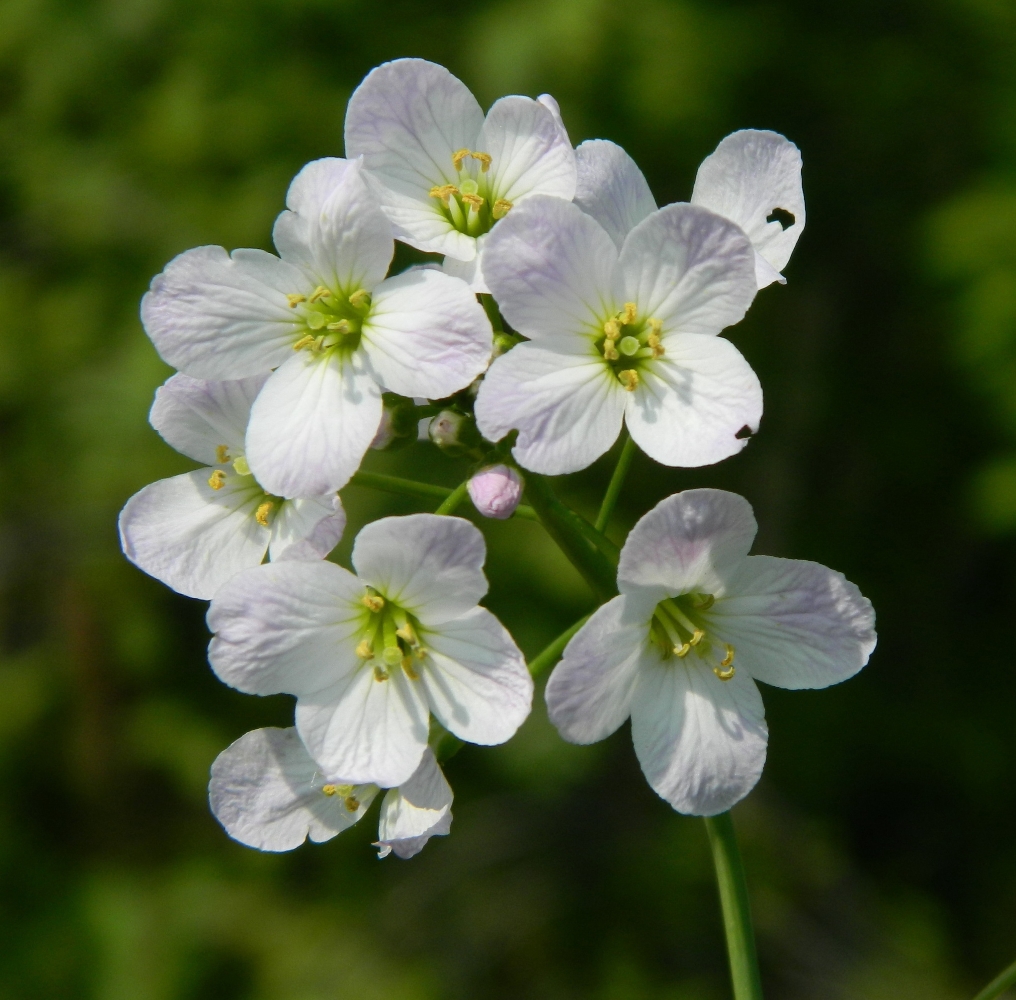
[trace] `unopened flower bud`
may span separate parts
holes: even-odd
[[[505,520],[513,514],[520,501],[523,490],[523,481],[516,470],[503,464],[498,464],[484,469],[473,476],[468,485],[468,492],[477,511],[485,517]]]
[[[460,435],[467,418],[464,414],[449,410],[444,410],[431,419],[428,430],[430,438],[436,445],[443,448],[454,447],[459,443]]]

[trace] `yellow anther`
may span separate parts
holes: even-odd
[[[310,334],[305,335],[293,344],[293,350],[297,351],[313,343],[315,338]]]
[[[217,469],[213,471],[208,480],[208,485],[214,490],[218,490],[224,487],[227,478],[226,474],[222,469]]]
[[[237,474],[243,476],[248,476],[252,474],[248,463],[244,455],[239,455],[233,462],[233,467]]]
[[[427,654],[426,648],[421,645],[414,648],[414,654],[418,660],[422,660],[426,658]]]
[[[349,304],[355,309],[359,310],[370,304],[371,300],[371,294],[362,288],[353,292],[349,297]]]
[[[353,795],[349,795],[344,800],[344,807],[350,812],[356,812],[360,806],[359,800]]]
[[[384,598],[377,594],[373,594],[367,593],[362,599],[361,603],[372,612],[377,613],[381,611],[385,605]]]
[[[411,657],[407,656],[402,659],[401,664],[403,670],[408,678],[412,680],[418,680],[419,676],[413,664]]]
[[[651,349],[653,358],[657,358],[661,357],[665,354],[665,350],[661,344],[659,336],[654,333],[650,333],[647,338],[647,346]]]
[[[467,148],[463,148],[456,151],[452,154],[452,160],[455,171],[460,171],[465,158],[471,155],[471,151]]]
[[[604,344],[603,353],[604,358],[609,361],[614,361],[619,359],[619,355],[614,341],[607,339]]]
[[[689,643],[693,646],[697,646],[705,637],[706,633],[700,629],[695,629],[694,633]]]
[[[476,194],[462,194],[461,199],[463,203],[469,205],[472,211],[479,212],[483,205],[485,200],[484,198]]]
[[[687,642],[679,647],[674,647],[673,653],[680,658],[687,656],[691,649],[691,645]]]
[[[417,640],[415,632],[408,620],[405,624],[396,630],[396,635],[412,645],[416,644]]]
[[[492,158],[490,154],[484,152],[472,151],[469,155],[481,164],[481,173],[487,173],[492,163]]]
[[[492,215],[494,220],[499,220],[505,216],[513,207],[513,202],[506,199],[499,199],[494,202],[492,209]]]
[[[726,651],[726,656],[721,662],[720,667],[729,667],[733,662],[735,654],[735,650],[733,646],[729,644],[724,644]]]
[[[459,189],[454,185],[450,184],[446,184],[432,187],[429,192],[429,196],[433,198],[437,198],[447,204],[450,197],[459,193]]]
[[[638,385],[639,381],[639,376],[637,371],[632,369],[627,369],[618,373],[618,378],[626,391],[634,392]]]
[[[618,317],[621,323],[625,325],[634,323],[637,316],[637,305],[633,302],[626,302],[623,311]]]
[[[621,330],[621,326],[617,318],[613,317],[604,322],[603,330],[605,335],[608,340],[615,340],[619,337]]]
[[[728,681],[732,679],[736,672],[736,668],[732,665],[725,669],[721,669],[721,667],[714,667],[713,670],[714,674],[722,681]]]
[[[338,789],[336,785],[330,783],[322,786],[321,790],[325,796],[333,796],[338,793]]]
[[[355,651],[357,656],[362,659],[367,660],[371,659],[373,656],[373,647],[371,643],[368,639],[363,639],[357,646]]]
[[[295,309],[297,305],[306,301],[306,296],[298,293],[291,293],[286,295],[289,305],[289,307]]]
[[[389,672],[382,664],[375,664],[373,671],[375,680],[379,682],[387,681],[389,678]]]
[[[318,285],[308,300],[309,304],[312,304],[320,300],[331,296],[332,294],[330,290],[324,286]]]
[[[272,512],[274,505],[273,500],[266,500],[259,505],[255,513],[255,519],[262,527],[269,528],[268,516]]]
[[[228,446],[220,444],[216,446],[216,460],[217,464],[226,464],[229,460]]]
[[[662,331],[662,321],[656,318],[650,318],[647,323],[651,333],[656,336],[659,337]]]
[[[343,319],[327,324],[325,328],[329,331],[336,332],[344,334],[349,333],[351,329],[349,321],[346,319]]]

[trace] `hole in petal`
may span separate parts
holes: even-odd
[[[796,219],[792,213],[785,209],[777,207],[772,212],[766,219],[767,223],[778,222],[785,231],[795,224]]]
[[[753,432],[748,425],[745,425],[735,433],[735,438],[741,440],[751,437]]]

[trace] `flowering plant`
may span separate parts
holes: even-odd
[[[567,741],[603,740],[630,717],[636,753],[650,786],[678,812],[706,817],[716,860],[736,995],[760,997],[744,883],[728,810],[754,788],[764,765],[768,735],[758,682],[788,688],[824,688],[862,669],[876,644],[872,606],[841,574],[814,563],[749,554],[757,526],[747,500],[721,490],[690,490],[667,497],[641,518],[620,549],[604,534],[636,448],[665,466],[704,467],[739,452],[759,428],[763,392],[754,371],[723,333],[742,319],[760,288],[779,281],[805,224],[800,153],[775,133],[747,130],[726,137],[700,167],[690,202],[658,207],[636,163],[615,144],[598,139],[573,148],[553,98],[504,97],[486,113],[447,69],[407,58],[372,70],[349,101],[345,158],[314,160],[296,175],[272,234],[278,254],[203,246],[178,255],[154,281],[141,306],[145,328],[162,357],[178,370],[157,393],[150,420],[166,441],[204,467],[142,489],[125,507],[119,521],[124,553],[141,568],[185,595],[209,600],[210,662],[219,679],[244,693],[295,695],[294,727],[255,730],[222,751],[211,770],[211,809],[231,836],[252,847],[279,852],[331,837],[360,820],[382,788],[378,854],[410,857],[452,826],[452,790],[440,766],[465,743],[492,745],[511,739],[530,711],[534,678],[556,664],[545,689],[550,718]],[[487,590],[484,535],[456,513],[469,498],[481,518],[538,518],[602,603],[527,663],[508,631],[480,602]],[[473,474],[455,490],[357,471],[368,448],[395,448],[418,435],[473,463]],[[338,491],[350,482],[442,500],[435,512],[373,520],[355,538],[351,571],[328,559],[346,525]],[[546,476],[580,471],[620,439],[620,457],[594,524],[560,502]],[[443,259],[390,274],[396,239]]]

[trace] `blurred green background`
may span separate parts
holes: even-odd
[[[457,793],[454,830],[410,862],[374,858],[372,817],[330,843],[276,858],[231,843],[206,809],[207,768],[217,752],[250,727],[289,722],[290,700],[248,698],[218,685],[205,664],[204,604],[173,595],[120,556],[114,520],[126,497],[149,481],[189,468],[145,423],[153,390],[168,374],[140,329],[137,304],[150,278],[172,255],[200,243],[266,247],[290,177],[308,159],[341,153],[345,100],[371,65],[404,54],[445,62],[488,104],[503,93],[556,94],[572,138],[610,137],[636,156],[661,204],[689,197],[697,163],[736,127],[776,128],[803,148],[809,221],[782,287],[767,288],[732,337],[760,374],[767,396],[762,431],[741,456],[708,470],[665,470],[638,459],[611,529],[616,538],[657,499],[692,484],[733,488],[752,500],[762,526],[757,551],[822,561],[844,571],[876,602],[881,645],[860,678],[825,692],[764,691],[773,739],[761,785],[735,813],[749,867],[767,995],[775,1000],[951,1000],[970,996],[1016,954],[1016,15],[1012,0],[858,0],[850,4],[684,0],[523,0],[428,3],[400,0],[1,0],[0,38],[0,998],[125,1000],[540,999],[718,1000],[729,995],[717,905],[702,823],[675,815],[644,785],[626,731],[590,749],[562,744],[538,707],[516,740],[497,750],[465,749],[447,768]],[[534,524],[489,524],[491,605],[531,654],[590,605],[590,594]],[[461,470],[421,444],[396,458],[372,453],[367,467],[454,484]],[[383,514],[421,508],[353,487],[343,492],[353,527]],[[606,461],[560,486],[575,505],[592,511],[611,465]]]

